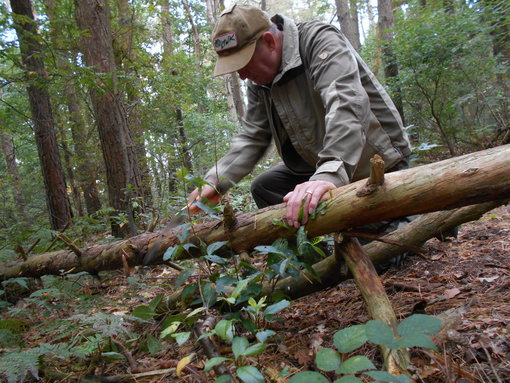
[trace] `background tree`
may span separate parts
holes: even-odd
[[[27,80],[27,89],[29,97],[34,125],[34,132],[37,145],[42,173],[46,190],[48,209],[52,228],[59,229],[70,224],[72,215],[66,189],[66,184],[58,149],[50,98],[45,88],[47,77],[42,56],[42,47],[38,37],[32,5],[30,0],[15,1],[11,0],[11,6],[15,15],[14,23],[20,47],[21,57]]]
[[[141,189],[141,183],[140,172],[134,151],[134,146],[123,101],[119,89],[111,36],[109,6],[107,2],[102,0],[75,1],[77,23],[82,30],[82,43],[81,48],[86,64],[94,70],[97,76],[94,86],[89,89],[94,109],[106,170],[109,200],[110,204],[118,214],[123,213],[127,215],[129,231],[122,230],[118,222],[112,218],[112,235],[121,236],[128,233],[132,235],[136,234],[136,229],[131,201],[134,196],[138,196]]]

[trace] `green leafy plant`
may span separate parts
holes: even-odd
[[[424,347],[437,350],[430,336],[438,332],[441,326],[441,321],[429,315],[415,314],[402,321],[398,326],[395,334],[392,328],[381,321],[373,320],[361,325],[352,326],[335,332],[333,340],[336,350],[329,348],[320,348],[316,355],[315,360],[317,368],[326,372],[332,372],[341,376],[333,383],[361,383],[362,381],[357,375],[363,375],[371,378],[378,382],[399,383],[409,383],[410,379],[405,375],[396,376],[384,371],[378,371],[373,363],[367,357],[359,355],[347,357],[348,354],[360,347],[368,341],[378,345],[383,345],[393,350],[405,347]],[[298,372],[288,383],[327,383],[328,379],[323,375],[314,371]]]

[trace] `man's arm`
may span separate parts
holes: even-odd
[[[266,151],[269,146],[272,137],[269,126],[268,119],[263,103],[258,97],[257,92],[253,86],[248,86],[248,105],[246,113],[242,123],[243,127],[242,131],[235,137],[228,152],[206,173],[205,178],[215,185],[216,189],[208,185],[203,186],[201,194],[196,188],[191,194],[188,199],[190,203],[202,198],[206,198],[213,203],[219,202],[219,193],[224,193],[235,183],[239,181],[250,172]]]

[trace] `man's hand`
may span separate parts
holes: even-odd
[[[302,225],[306,224],[310,215],[318,205],[324,194],[328,191],[337,188],[334,184],[328,181],[317,180],[315,181],[308,181],[297,185],[293,191],[288,193],[283,199],[287,204],[287,223],[291,226],[298,228]]]
[[[205,198],[212,204],[216,204],[219,202],[220,196],[216,189],[209,185],[205,185],[200,188],[202,189],[197,188],[191,192],[188,198],[188,203],[187,208],[189,209],[189,213],[192,215],[199,211],[200,209],[195,203],[196,201],[200,201]],[[208,180],[212,184],[216,184],[215,180]]]

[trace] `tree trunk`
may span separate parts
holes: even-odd
[[[321,213],[306,225],[307,232],[312,237],[398,217],[429,212],[489,201],[510,198],[510,144],[483,151],[385,175],[385,182],[376,192],[359,198],[357,194],[367,181],[363,180],[333,190]],[[5,279],[15,276],[40,276],[46,274],[59,274],[63,271],[87,271],[93,273],[103,270],[120,268],[124,257],[131,266],[140,265],[149,248],[157,262],[162,262],[162,257],[167,249],[180,243],[178,237],[182,230],[177,228],[157,233],[147,233],[119,242],[93,246],[80,250],[79,255],[68,250],[35,255],[28,261],[19,265],[6,268],[0,273]],[[273,223],[285,217],[285,208],[283,204],[262,209],[256,212],[237,216],[236,225],[227,231],[219,221],[207,222],[194,226],[192,233],[182,243],[202,241],[208,243],[228,240],[228,246],[238,252],[263,244],[270,244],[278,238],[288,238],[296,232]],[[190,253],[187,257],[198,256]]]
[[[14,205],[16,206],[17,214],[20,220],[26,223],[30,223],[26,213],[26,205],[23,193],[23,190],[16,160],[15,149],[10,135],[4,132],[0,132],[1,138],[2,151],[5,159],[7,171],[10,177],[13,194]]]
[[[198,29],[194,21],[190,6],[185,0],[180,0],[184,8],[190,24],[192,31],[192,35],[194,46],[195,62],[197,71],[200,72],[201,70],[201,64],[202,60],[201,53],[201,48],[200,37]]]
[[[137,50],[133,46],[133,36],[136,26],[133,18],[134,10],[132,10],[128,0],[117,0],[116,3],[118,8],[120,29],[116,34],[117,37],[114,42],[114,51],[116,58],[117,67],[123,69],[126,78],[130,80],[124,82],[123,85],[125,89],[126,97],[128,122],[130,129],[133,133],[133,152],[139,167],[141,180],[140,189],[137,194],[143,198],[143,211],[152,206],[151,177],[147,160],[147,155],[144,138],[144,129],[140,112],[140,103],[141,99],[139,90],[140,86],[137,75],[133,68],[138,59],[136,54]]]
[[[162,0],[161,9],[162,36],[163,46],[163,57],[167,57],[173,53],[173,34],[172,19],[170,13],[170,0]]]
[[[90,92],[98,128],[105,165],[110,205],[119,213],[124,212],[128,218],[128,229],[124,230],[114,219],[111,220],[112,234],[117,237],[127,235],[136,235],[136,229],[131,204],[131,197],[138,194],[141,189],[141,181],[139,167],[133,150],[134,146],[126,114],[118,86],[112,43],[108,3],[104,0],[75,0],[76,16],[79,27],[88,32],[82,35],[82,49],[86,64],[96,71],[96,86],[90,88]]]
[[[65,168],[74,206],[75,212],[80,217],[84,215],[81,196],[79,189],[77,185],[75,174],[73,167],[72,154],[68,144],[66,134],[61,122],[57,122],[58,137],[62,150],[64,162],[64,168]]]
[[[72,214],[67,194],[65,178],[59,155],[50,98],[45,85],[48,76],[45,70],[42,55],[43,50],[37,36],[38,32],[35,25],[35,18],[30,0],[10,0],[11,6],[14,13],[23,17],[15,19],[15,27],[20,46],[21,56],[28,82],[28,92],[34,126],[34,130],[45,187],[51,227],[56,230],[60,229],[71,223]]]
[[[61,41],[59,29],[59,24],[60,20],[58,15],[57,4],[55,0],[45,0],[46,11],[50,22],[52,39],[57,46],[56,56],[57,66],[64,73],[64,92],[66,105],[69,113],[69,117],[71,132],[74,148],[74,159],[77,168],[76,177],[84,198],[87,214],[90,215],[101,209],[101,203],[99,197],[99,192],[96,185],[97,173],[97,166],[90,155],[92,147],[87,143],[86,124],[83,116],[84,112],[80,106],[76,92],[72,70],[70,67],[71,55],[66,53]],[[76,51],[74,46],[72,52]]]
[[[378,29],[382,47],[382,55],[384,66],[384,73],[387,80],[397,80],[399,74],[397,61],[392,47],[393,37],[389,29],[394,27],[393,8],[393,0],[378,0]],[[404,112],[402,98],[402,91],[397,81],[393,81],[396,83],[392,86],[392,98],[405,126]]]
[[[358,12],[356,0],[336,0],[337,14],[342,32],[343,32],[349,41],[356,51],[359,51],[361,47],[359,30],[358,23]]]

